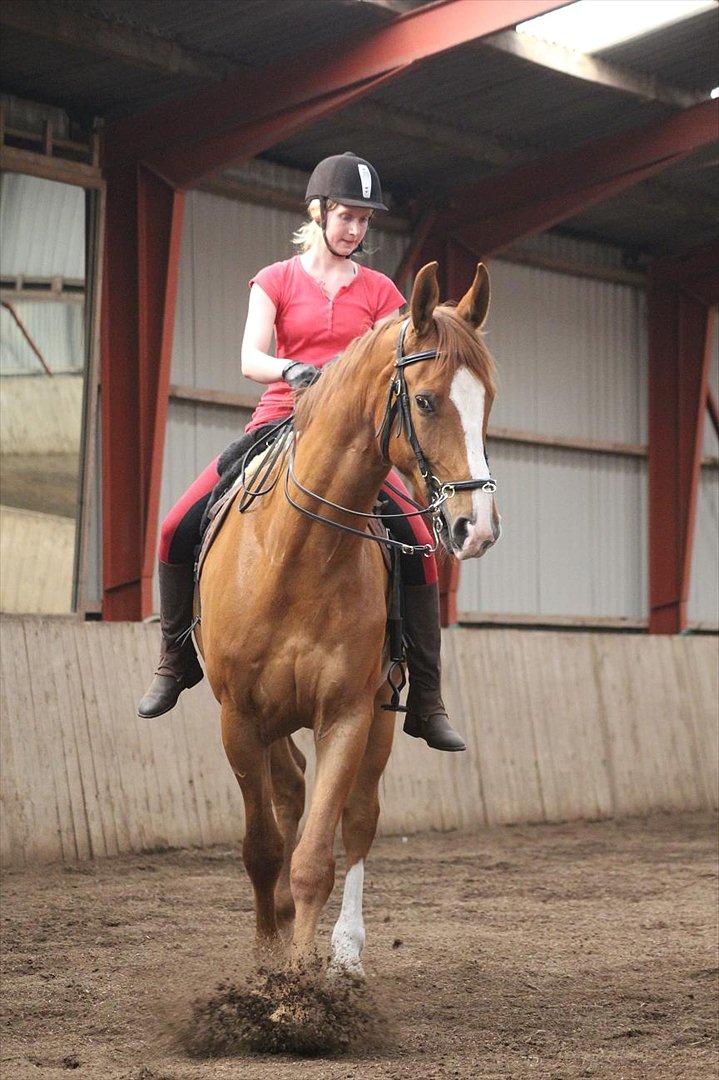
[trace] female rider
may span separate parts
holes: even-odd
[[[250,282],[249,308],[242,346],[242,374],[267,386],[234,453],[241,453],[293,410],[293,392],[309,386],[320,376],[322,367],[365,331],[398,313],[405,299],[389,278],[350,259],[362,245],[373,210],[385,210],[378,174],[368,162],[349,152],[322,160],[310,178],[306,194],[309,219],[294,237],[302,253],[262,269]],[[168,514],[161,527],[159,570],[162,639],[160,662],[150,687],[137,708],[143,717],[160,716],[174,706],[181,691],[198,683],[203,674],[191,639],[185,633],[192,620],[194,555],[200,539],[200,521],[219,476],[217,459],[208,466]],[[465,750],[465,743],[449,723],[440,690],[440,635],[436,559],[419,554],[401,556],[405,624],[408,640],[409,690],[404,731],[439,750]],[[407,544],[430,544],[432,539],[422,517],[386,519],[393,536]],[[393,469],[388,478],[396,491],[382,487],[382,508],[390,515],[413,511],[405,485]],[[277,356],[268,352],[274,330]]]

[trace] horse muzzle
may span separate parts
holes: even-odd
[[[448,525],[447,534],[450,542],[451,552],[458,560],[464,560],[482,557],[497,541],[502,533],[498,517],[493,513],[489,515],[482,515],[484,520],[477,521],[474,517],[460,516]]]

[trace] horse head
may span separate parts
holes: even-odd
[[[412,480],[417,493],[435,490],[448,496],[441,507],[443,545],[449,553],[462,560],[483,555],[500,538],[500,520],[485,448],[488,418],[495,394],[493,361],[481,337],[490,299],[489,276],[483,264],[479,264],[471,287],[456,307],[440,305],[436,263],[429,263],[417,273],[411,297],[409,320],[400,326],[395,336],[395,371],[401,371],[409,417],[399,401],[397,412],[398,430],[405,427],[404,438],[385,438],[386,453],[391,463]]]

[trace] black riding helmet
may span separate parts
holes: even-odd
[[[374,167],[367,161],[348,151],[342,154],[330,156],[319,162],[309,180],[305,197],[307,204],[314,199],[331,199],[344,205],[361,206],[381,210],[389,210],[382,200],[382,193],[379,177]]]
[[[326,245],[333,254],[339,256],[328,243],[326,233],[327,201],[331,199],[335,202],[349,206],[357,206],[386,211],[388,207],[383,203],[380,181],[376,170],[369,162],[349,151],[342,154],[331,156],[320,161],[311,175],[307,187],[305,199],[308,204],[316,198],[320,203],[321,225]],[[343,257],[349,258],[351,254]]]

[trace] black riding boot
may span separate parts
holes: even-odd
[[[194,577],[192,565],[183,564],[170,564],[159,562],[159,575],[162,641],[159,663],[152,682],[138,706],[138,715],[149,718],[160,716],[173,708],[182,690],[196,685],[203,677],[203,671],[198,661],[192,638],[189,634],[182,640],[191,624],[193,615]]]
[[[404,604],[405,626],[408,640],[407,661],[409,676],[409,688],[404,732],[411,736],[424,739],[431,748],[447,751],[464,751],[466,746],[460,735],[452,728],[442,700],[440,683],[441,673],[440,653],[441,641],[438,588],[436,584],[408,586],[404,588]]]

